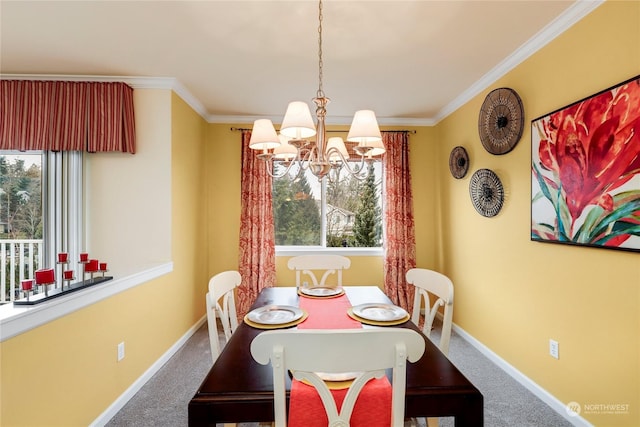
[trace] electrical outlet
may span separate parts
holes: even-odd
[[[556,341],[550,338],[549,343],[549,354],[556,359],[559,359],[559,343]]]
[[[117,349],[117,360],[118,362],[125,358],[125,344],[126,343],[122,342],[118,344]]]

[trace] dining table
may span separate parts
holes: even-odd
[[[242,322],[230,338],[201,384],[188,404],[188,423],[189,427],[213,426],[217,423],[272,422],[274,418],[273,375],[271,365],[261,365],[252,358],[249,348],[253,339],[265,330]],[[454,417],[454,424],[458,427],[483,426],[483,395],[464,375],[412,321],[408,320],[393,327],[411,328],[422,334],[425,340],[425,351],[421,358],[414,363],[408,363],[406,370],[405,417]],[[263,289],[250,309],[251,311],[272,305],[299,307],[301,297],[296,287],[282,286]],[[378,286],[344,286],[344,292],[353,307],[363,304],[379,304],[392,305],[391,301]],[[290,393],[291,381],[287,380],[287,400]],[[385,327],[362,324],[364,328]]]

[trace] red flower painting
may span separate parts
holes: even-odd
[[[557,111],[532,121],[532,240],[550,241],[634,250],[640,251],[640,75],[617,86]]]

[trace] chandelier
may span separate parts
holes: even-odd
[[[350,156],[342,137],[332,137],[327,140],[325,127],[326,107],[331,100],[325,96],[323,89],[322,24],[322,0],[320,0],[318,11],[318,64],[319,84],[316,96],[313,100],[316,106],[317,127],[313,121],[307,102],[297,101],[289,103],[278,135],[271,120],[267,119],[259,119],[254,122],[249,147],[260,152],[256,156],[266,162],[268,175],[278,178],[286,175],[295,178],[308,169],[320,180],[328,176],[330,180],[337,179],[342,169],[359,179],[366,178],[365,163],[386,152],[385,151],[375,114],[372,110],[360,110],[355,113],[346,140],[358,144],[353,147],[353,151],[360,157],[359,163],[347,161]],[[277,174],[272,162],[280,161],[286,168]],[[296,174],[289,174],[295,164],[298,168]],[[316,135],[315,145],[308,139]]]

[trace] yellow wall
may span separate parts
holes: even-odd
[[[602,90],[640,73],[640,2],[614,2],[610,0],[436,126],[442,142],[439,158],[442,198],[441,205],[444,260],[443,271],[452,278],[456,288],[454,322],[564,403],[576,402],[582,405],[603,404],[629,404],[628,414],[611,415],[581,412],[582,417],[599,426],[640,426],[640,316],[640,254],[620,251],[530,242],[530,120]],[[484,150],[479,140],[477,126],[479,108],[487,93],[496,87],[512,87],[523,100],[526,119],[523,137],[511,153],[495,157]],[[499,175],[507,192],[504,207],[496,218],[485,218],[476,213],[469,199],[468,187],[471,173],[480,168],[490,168]],[[469,152],[471,167],[465,179],[455,180],[445,169],[451,148],[462,144]],[[559,361],[549,356],[549,338],[559,341]]]
[[[166,171],[171,187],[157,186],[156,192],[171,192],[171,228],[153,229],[153,233],[170,233],[174,271],[162,277],[121,293],[32,330],[9,339],[0,344],[1,391],[0,426],[85,426],[90,424],[204,315],[204,291],[206,284],[204,217],[202,213],[203,187],[201,178],[205,121],[168,90],[163,102],[158,90],[136,90],[136,97],[150,97],[171,109],[171,144],[171,165]],[[142,162],[147,147],[163,143],[157,139],[138,139],[142,154],[131,157]],[[116,362],[117,344],[125,341],[126,357],[122,362]],[[122,204],[122,214],[113,219],[112,227],[117,227],[131,212]],[[150,126],[170,119],[161,115]],[[116,180],[113,185],[123,186],[122,181]],[[136,187],[135,181],[125,184]],[[116,191],[113,203],[118,204]],[[144,180],[144,170],[138,178]]]
[[[123,277],[150,267],[169,262],[171,258],[171,233],[166,232],[171,229],[171,191],[157,191],[158,188],[170,189],[171,179],[170,169],[172,161],[171,142],[171,92],[167,90],[145,90],[139,89],[134,91],[136,127],[138,141],[136,154],[110,152],[86,156],[85,178],[87,215],[86,222],[86,244],[84,248],[92,258],[108,261],[109,273],[115,277]],[[137,214],[124,221],[118,221],[114,226],[114,220],[122,216],[123,207]]]

